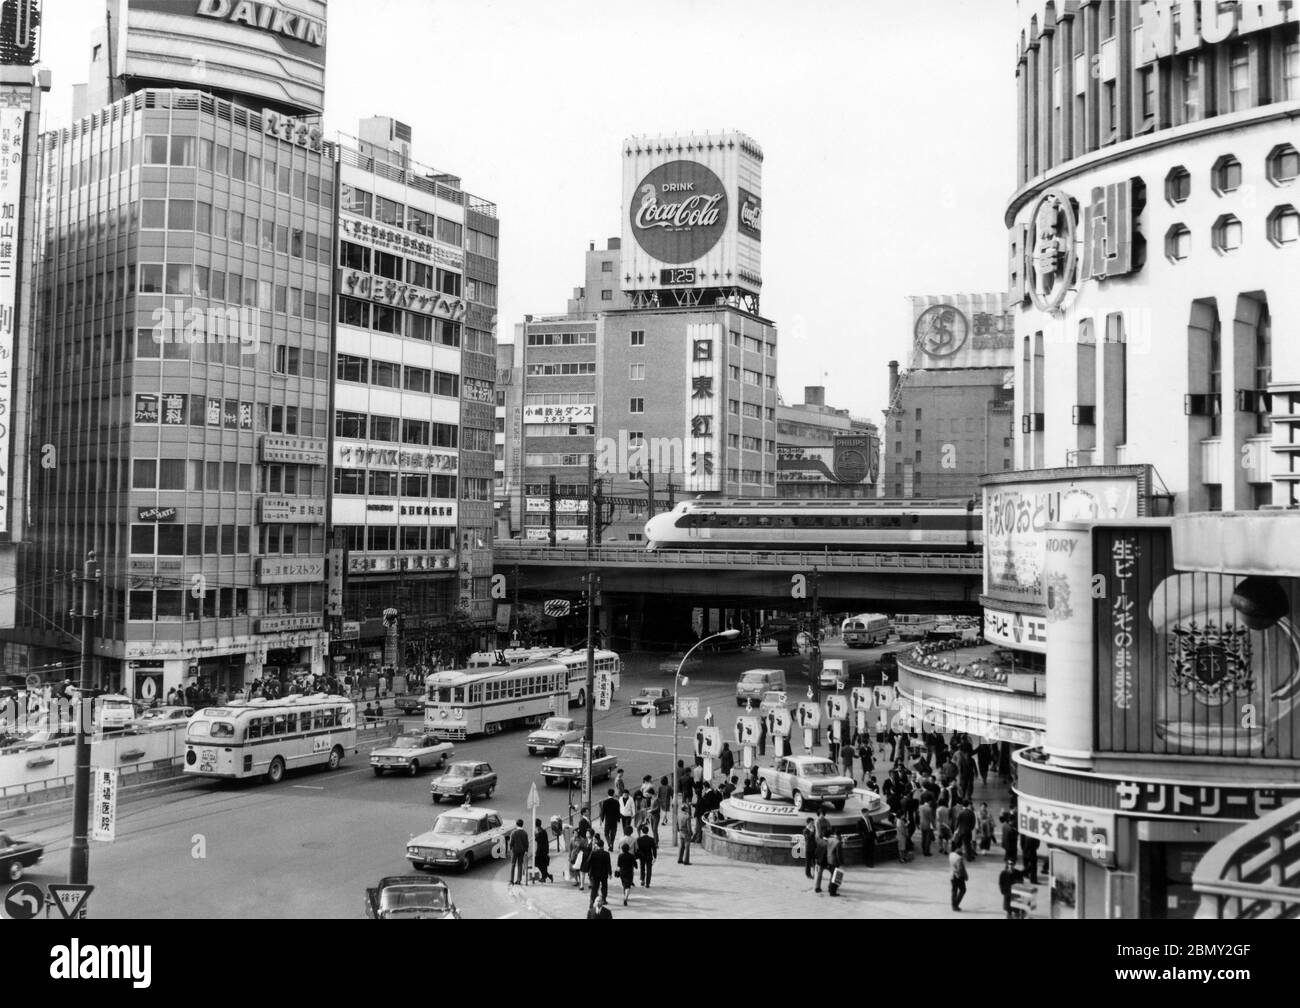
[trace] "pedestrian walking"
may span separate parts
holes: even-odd
[[[636,811],[635,801],[630,793],[625,791],[619,799],[619,816],[623,829],[624,836],[631,836],[633,832],[633,821]]]
[[[968,871],[960,850],[954,847],[953,851],[949,854],[951,893],[951,906],[954,911],[960,911],[960,904],[965,895],[967,887]]]
[[[840,836],[833,832],[825,838],[819,852],[818,870],[816,875],[814,892],[820,893],[823,873],[828,871],[831,876],[830,896],[837,895],[838,886],[834,884],[835,873],[842,863],[842,854]]]
[[[857,752],[852,743],[846,741],[842,747],[840,754],[845,776],[850,777],[856,785],[856,778],[854,772],[854,762],[857,756]]]
[[[734,763],[734,754],[729,747],[729,743],[724,742],[719,758],[720,764],[720,769],[724,780],[730,776]]]
[[[1004,852],[1004,860],[1015,864],[1017,860],[1020,840],[1013,816],[1004,808],[1000,815],[1001,824],[1000,837],[1000,844]]]
[[[871,740],[871,736],[867,733],[858,733],[856,746],[862,768],[862,780],[866,783],[874,769],[874,756],[873,751],[874,747]]]
[[[765,756],[767,737],[768,733],[767,718],[760,718],[759,724],[758,753],[759,756]]]
[[[538,872],[538,882],[550,882],[555,880],[549,871],[550,849],[550,835],[540,819],[535,819],[534,852],[534,864]]]
[[[989,743],[983,743],[976,748],[976,759],[977,769],[983,784],[987,785],[988,775],[992,760],[992,751]]]
[[[527,832],[524,827],[524,819],[516,819],[516,829],[511,833],[510,846],[512,860],[509,885],[523,884],[526,877],[526,857],[529,847],[529,841]]]
[[[976,818],[976,833],[979,851],[986,852],[990,850],[995,835],[995,825],[986,801],[981,803]]]
[[[623,905],[627,906],[630,892],[635,883],[635,877],[637,865],[637,858],[633,855],[630,842],[622,842],[617,862],[617,873],[623,892]]]
[[[585,888],[586,875],[593,837],[590,835],[576,834],[572,842],[570,863],[574,878],[574,883],[582,892]]]
[[[692,816],[689,804],[683,803],[677,824],[678,854],[678,864],[690,865],[690,855],[692,831]]]
[[[608,908],[604,899],[596,899],[590,904],[586,919],[612,919],[612,913]]]
[[[975,814],[968,799],[960,803],[956,811],[954,819],[953,850],[958,850],[970,861],[974,861],[976,857],[974,842]]]
[[[1008,858],[1005,862],[1003,871],[999,874],[999,888],[1003,898],[1003,906],[1007,919],[1022,919],[1024,915],[1023,911],[1016,909],[1012,902],[1014,894],[1013,886],[1020,884],[1024,881],[1024,875],[1016,867],[1015,859]]]
[[[602,900],[608,902],[608,882],[613,869],[609,853],[604,844],[602,838],[596,837],[595,846],[587,863],[587,872],[591,885],[591,895],[588,901],[593,903],[597,897],[597,891]]]
[[[918,818],[921,837],[921,847],[923,856],[932,856],[931,847],[935,833],[935,810],[929,801],[920,804]]]
[[[649,828],[643,825],[636,841],[636,856],[640,866],[640,884],[644,887],[650,887],[652,876],[653,863],[657,856],[658,843],[656,839],[651,836]]]
[[[607,788],[607,797],[602,801],[600,807],[601,823],[606,849],[612,849],[621,819],[621,802],[616,798],[614,788]]]
[[[817,860],[818,843],[819,843],[814,819],[810,816],[806,820],[802,833],[803,841],[805,875],[809,879],[813,879],[813,869]]]
[[[672,801],[673,791],[669,784],[668,776],[663,776],[656,794],[654,804],[651,811],[651,822],[655,843],[658,844],[660,839],[660,825],[663,820],[671,816]]]

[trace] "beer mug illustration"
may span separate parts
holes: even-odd
[[[1214,755],[1275,756],[1284,738],[1286,750],[1294,748],[1290,719],[1300,686],[1300,640],[1290,599],[1276,578],[1181,572],[1164,579],[1153,592],[1148,613],[1158,641],[1166,653],[1153,655],[1157,670],[1164,668],[1165,675],[1156,677],[1156,730],[1169,751]]]

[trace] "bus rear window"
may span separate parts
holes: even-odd
[[[206,721],[195,721],[190,724],[188,730],[188,734],[195,737],[208,737],[210,734],[210,722]]]
[[[212,723],[211,728],[211,737],[216,738],[233,738],[235,735],[235,729],[234,725],[228,722],[217,721]]]

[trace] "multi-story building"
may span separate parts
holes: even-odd
[[[75,113],[75,123],[41,138],[37,328],[45,350],[36,379],[41,410],[32,424],[32,446],[47,458],[31,488],[36,533],[24,558],[29,606],[15,631],[40,665],[56,665],[77,648],[79,589],[70,578],[93,548],[102,575],[94,591],[96,679],[146,698],[189,680],[231,690],[258,676],[325,670],[325,538],[331,358],[332,255],[336,191],[334,158],[316,122],[323,85],[323,41],[297,41],[293,59],[278,59],[283,46],[261,29],[177,12],[144,15],[134,10],[113,43],[94,48],[91,92],[117,100]],[[180,73],[184,91],[135,83],[166,84],[165,55],[179,52],[187,70],[195,59],[210,58],[223,95],[191,90],[193,77]],[[307,3],[303,21],[323,25],[324,3]]]
[[[881,436],[883,460],[880,482],[882,496],[894,498],[967,498],[978,495],[981,475],[1012,468],[1012,323],[1004,294],[959,294],[913,298],[913,354],[910,369],[900,375],[897,362],[889,362],[889,403]]]
[[[363,120],[356,141],[339,140],[340,180],[337,342],[334,377],[332,524],[336,545],[348,552],[342,619],[356,625],[357,642],[335,649],[386,664],[424,663],[429,632],[446,624],[459,607],[479,623],[491,616],[487,603],[493,521],[496,352],[493,330],[498,229],[494,206],[463,191],[458,178],[410,159],[411,128],[388,117]]]
[[[1196,912],[1190,874],[1211,843],[1300,793],[1300,708],[1290,703],[1300,662],[1290,626],[1296,608],[1294,570],[1292,517],[1206,515],[1300,504],[1300,344],[1273,336],[1300,324],[1300,291],[1295,282],[1300,243],[1300,158],[1293,121],[1300,112],[1300,13],[1290,4],[1038,3],[1025,4],[1016,71],[1019,87],[1018,187],[1007,205],[1015,339],[1015,471],[990,478],[985,487],[986,637],[1046,652],[1046,742],[1018,757],[1019,830],[1041,839],[1051,854],[1055,916],[1176,917]]]
[[[879,435],[877,426],[869,420],[852,416],[848,410],[830,407],[825,404],[825,389],[821,386],[806,386],[804,392],[804,402],[796,405],[777,404],[777,497],[806,499],[875,497],[879,460]]]

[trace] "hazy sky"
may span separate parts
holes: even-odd
[[[562,313],[571,288],[582,283],[582,252],[621,232],[621,140],[630,135],[736,128],[754,137],[764,149],[763,313],[779,327],[778,378],[785,402],[801,402],[806,384],[826,384],[828,402],[878,421],[886,402],[886,362],[910,356],[910,294],[1004,291],[1006,280],[1003,208],[1014,186],[1016,6],[1011,0],[816,0],[657,0],[650,4],[556,0],[330,0],[326,130],[354,133],[359,117],[389,114],[412,126],[415,159],[461,177],[466,189],[498,204],[501,226],[498,337],[509,339],[524,313]],[[42,55],[54,78],[47,125],[63,125],[70,119],[71,85],[86,80],[88,26],[103,16],[97,0],[48,0]]]

